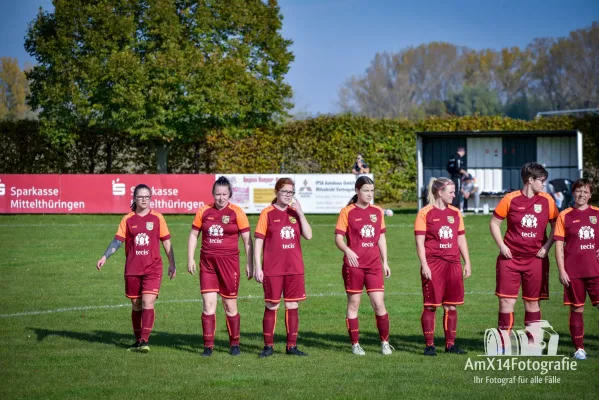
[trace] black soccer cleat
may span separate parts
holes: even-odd
[[[203,357],[209,357],[211,356],[213,352],[213,348],[209,347],[204,347],[204,350],[202,354],[200,355]]]
[[[131,345],[127,350],[128,351],[134,352],[138,352],[141,345],[141,341],[137,341]]]
[[[240,346],[238,345],[233,345],[235,346],[231,346],[229,351],[230,355],[235,356],[239,355],[241,354],[240,350]]]
[[[149,342],[150,341],[142,340],[141,339],[139,346],[138,351],[142,353],[147,353],[150,351]]]
[[[261,358],[265,358],[270,356],[273,355],[274,351],[273,346],[264,346],[263,350],[259,353],[259,357]]]
[[[467,354],[467,352],[461,349],[454,345],[450,345],[452,346],[446,348],[445,351],[446,353],[461,354]]]
[[[424,355],[427,356],[435,356],[437,355],[435,346],[426,346],[425,350],[424,351]]]
[[[303,356],[307,356],[308,354],[301,351],[296,347],[298,346],[292,346],[288,348],[287,347],[286,354],[291,355]]]

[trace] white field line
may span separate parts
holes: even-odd
[[[126,307],[130,307],[132,303],[124,303],[124,304],[89,306],[61,308],[50,310],[27,311],[9,314],[0,314],[0,318],[5,318],[49,314],[69,312],[119,308]],[[158,300],[156,304],[198,303],[202,302],[201,298],[197,298],[193,299]],[[329,293],[321,293],[309,294],[307,295],[308,299],[314,297],[342,297],[347,295],[343,292],[331,292]],[[422,296],[422,292],[385,292],[385,296]],[[264,296],[258,295],[247,295],[238,297],[239,300],[256,299],[262,300]],[[469,292],[465,292],[465,295],[494,295],[494,292],[478,292],[473,291]],[[561,292],[552,292],[555,295],[563,293]]]

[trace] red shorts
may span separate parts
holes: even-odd
[[[342,268],[342,274],[345,285],[346,293],[362,293],[364,286],[367,292],[384,292],[384,283],[383,270],[381,266],[373,268],[363,268],[351,267],[344,265]]]
[[[586,293],[588,293],[593,305],[599,304],[599,277],[591,277],[589,278],[572,278],[568,287],[564,287],[564,304],[579,307],[584,306],[586,297]]]
[[[239,286],[239,255],[229,255],[225,256],[200,254],[200,287],[201,293],[218,292],[224,298],[237,298]]]
[[[546,257],[541,259],[536,257],[522,259],[516,258],[508,259],[499,254],[497,259],[496,268],[496,295],[501,298],[518,298],[520,287],[522,285],[522,299],[534,301],[540,300],[547,300],[549,297],[548,284],[549,286],[549,259]]]
[[[142,298],[142,294],[154,294],[158,296],[161,284],[162,274],[151,274],[153,275],[125,276],[125,296],[132,299]]]
[[[427,262],[431,272],[432,279],[428,280],[421,277],[423,294],[424,306],[438,307],[442,305],[460,305],[464,303],[464,288],[462,266],[460,262],[450,262],[439,259],[435,259]]]
[[[302,301],[306,299],[304,275],[286,275],[282,276],[264,276],[263,280],[264,296],[266,302],[275,303],[279,303],[281,298],[281,294],[283,294],[284,301],[289,302],[293,302]]]

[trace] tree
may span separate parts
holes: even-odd
[[[30,110],[26,103],[26,96],[29,90],[29,87],[25,73],[20,68],[17,59],[6,57],[0,58],[0,120],[5,119],[14,120],[23,119],[28,117],[32,117]]]
[[[483,85],[471,86],[466,85],[461,92],[451,93],[445,102],[446,108],[448,113],[458,116],[470,116],[476,114],[484,116],[498,115],[502,112],[501,104],[496,92],[493,92]]]
[[[269,123],[273,115],[284,115],[290,106],[291,88],[283,81],[293,57],[288,48],[292,42],[281,37],[282,17],[276,1],[244,0],[215,1],[167,0],[107,0],[91,3],[74,0],[56,0],[54,13],[40,11],[35,21],[30,24],[26,39],[26,48],[39,64],[27,75],[31,81],[31,105],[40,110],[43,128],[57,140],[71,141],[74,126],[92,127],[108,135],[124,131],[152,144],[156,150],[158,172],[167,172],[167,156],[170,143],[176,140],[202,145],[207,132],[229,126],[251,127]],[[209,156],[206,161],[206,169],[210,168]]]

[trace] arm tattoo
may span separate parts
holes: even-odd
[[[112,255],[119,249],[122,244],[122,242],[116,239],[113,239],[104,253],[104,255],[106,258],[107,259]]]

